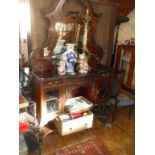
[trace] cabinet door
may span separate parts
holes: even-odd
[[[41,104],[41,118],[47,117],[51,115],[51,116],[54,115],[55,115],[63,111],[63,88],[61,87],[50,87],[48,88],[44,88],[43,91],[42,99]]]
[[[86,86],[84,88],[82,94],[83,92],[83,96],[84,96],[92,102],[94,103],[92,104],[96,104],[96,79],[93,79],[95,80]]]

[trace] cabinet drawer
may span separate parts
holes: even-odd
[[[87,84],[94,81],[95,79],[96,78],[89,76],[91,77],[86,77],[74,78],[70,78],[66,80],[66,84],[69,85],[74,85],[77,84],[75,85],[80,84]]]
[[[93,123],[93,113],[91,111],[89,111],[85,113],[89,113],[87,115],[79,117],[80,118],[72,119],[67,121],[63,121],[61,118],[61,116],[60,116],[56,119],[55,124],[58,130],[61,135],[65,135],[73,133],[86,129],[91,128]]]
[[[45,87],[52,86],[62,85],[63,84],[63,80],[61,79],[58,80],[46,81],[43,82],[43,84]]]

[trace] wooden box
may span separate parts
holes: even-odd
[[[93,124],[93,113],[90,111],[86,111],[88,112],[84,112],[82,116],[74,119],[65,120],[64,122],[64,118],[65,118],[67,114],[63,114],[58,116],[55,121],[55,124],[58,130],[58,131],[61,135],[65,135],[80,131],[86,129],[91,128]],[[68,115],[69,117],[69,114]]]

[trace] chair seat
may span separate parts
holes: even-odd
[[[117,98],[118,102],[117,101],[117,106],[125,106],[123,107],[127,106],[131,106],[135,104],[135,101],[127,95],[123,93],[120,93]],[[110,99],[111,104],[115,104],[115,99]]]

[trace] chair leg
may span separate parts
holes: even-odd
[[[99,105],[93,108],[92,110],[95,115],[95,117],[99,118],[103,123],[106,123],[108,119],[109,118],[107,113],[109,113],[109,107],[105,104],[101,104],[103,105]]]
[[[129,113],[128,117],[130,120],[131,117],[134,105],[130,105],[132,106],[129,106]]]
[[[118,102],[117,98],[115,98],[115,102],[113,107],[112,118],[112,122],[114,122],[116,115]]]

